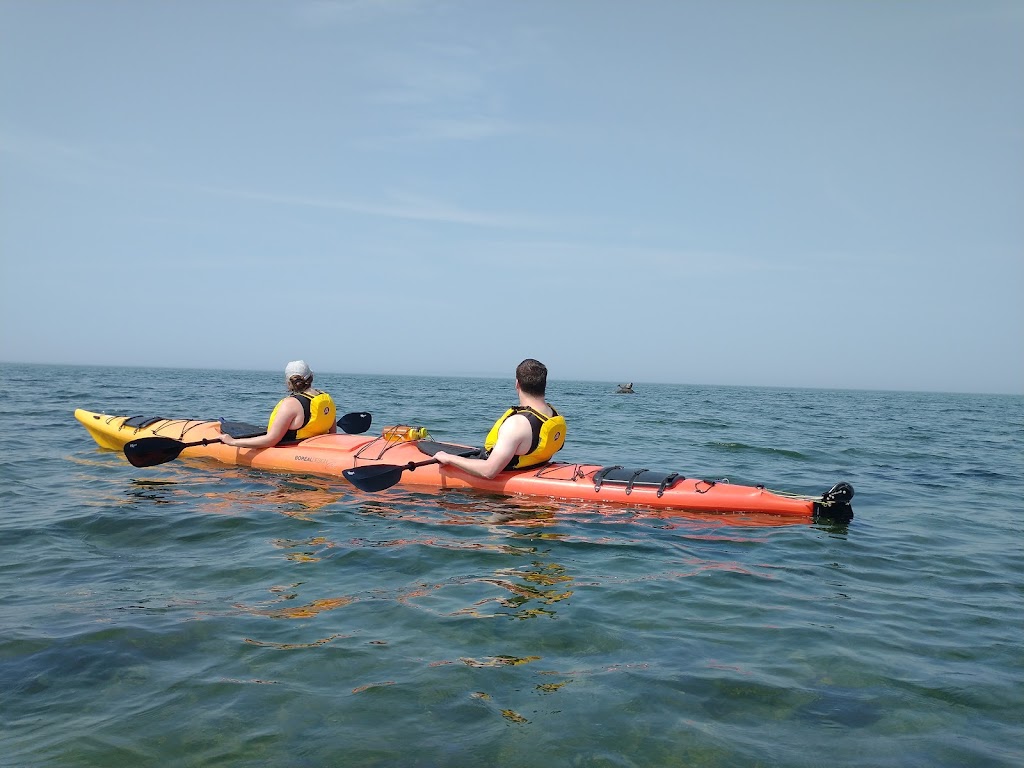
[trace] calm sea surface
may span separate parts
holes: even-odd
[[[661,517],[637,510],[501,498],[463,492],[362,494],[340,479],[276,475],[189,460],[136,470],[118,453],[100,450],[71,414],[76,407],[110,413],[240,420],[263,423],[282,390],[279,373],[0,365],[0,766],[922,766],[1024,766],[1024,401],[1023,397],[647,385],[624,397],[609,383],[551,381],[548,397],[570,421],[566,460],[623,464],[817,494],[841,479],[853,483],[855,519],[847,527],[712,517]],[[316,382],[336,395],[340,411],[371,410],[376,428],[394,422],[427,426],[435,438],[476,444],[515,394],[509,380],[323,375]]]

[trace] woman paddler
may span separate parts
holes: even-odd
[[[318,435],[337,432],[335,403],[329,394],[312,388],[313,373],[304,360],[289,362],[285,370],[286,385],[290,394],[279,402],[270,416],[266,434],[255,437],[235,438],[222,433],[220,438],[224,444],[237,447],[256,448],[275,446],[283,442],[290,442]]]

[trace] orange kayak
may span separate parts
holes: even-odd
[[[726,513],[761,513],[780,516],[846,522],[852,519],[852,487],[842,482],[816,497],[769,490],[763,487],[732,484],[727,481],[690,478],[678,473],[590,464],[554,462],[524,470],[506,471],[489,480],[428,462],[426,466],[408,467],[439,447],[451,452],[476,450],[470,446],[432,443],[421,438],[425,430],[387,428],[377,435],[329,434],[268,448],[237,448],[218,443],[191,445],[217,439],[221,433],[218,421],[112,416],[77,409],[75,415],[100,447],[121,452],[129,442],[152,437],[168,438],[189,445],[179,452],[183,458],[201,458],[268,471],[322,475],[341,479],[343,470],[380,465],[402,466],[401,485],[439,489],[474,489],[503,495],[541,497],[685,512]]]

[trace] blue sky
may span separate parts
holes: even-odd
[[[406,0],[175,2],[0,0],[0,361],[267,369],[302,356],[321,372],[506,376],[527,355],[547,362],[553,379],[1024,393],[1024,2],[689,0],[537,2]]]

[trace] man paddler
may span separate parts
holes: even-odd
[[[441,451],[433,455],[442,466],[452,466],[479,477],[492,478],[504,470],[522,469],[547,463],[564,444],[566,435],[566,422],[545,399],[547,368],[536,359],[525,359],[517,366],[515,384],[520,404],[511,407],[500,417],[491,429],[485,441],[486,458],[465,458]]]

